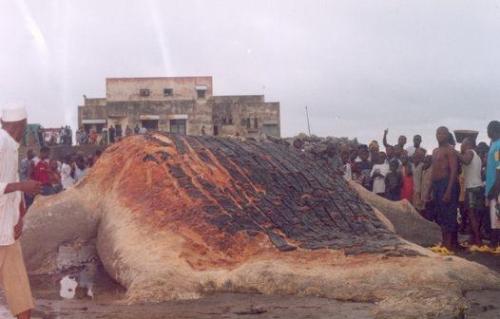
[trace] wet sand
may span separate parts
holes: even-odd
[[[34,313],[34,318],[55,319],[61,318],[76,319],[96,318],[103,319],[171,319],[192,318],[209,319],[224,318],[231,319],[235,318],[284,319],[318,319],[322,318],[329,319],[363,319],[373,318],[371,311],[375,305],[368,303],[343,302],[321,298],[302,298],[286,296],[270,296],[251,294],[217,294],[196,300],[166,302],[158,304],[148,304],[127,306],[113,303],[101,303],[91,300],[59,300],[37,299],[37,309]],[[480,291],[467,293],[466,297],[471,303],[471,308],[467,310],[465,318],[484,319],[500,319],[500,307],[498,303],[500,291]],[[0,311],[0,318],[10,319],[11,317]]]
[[[214,294],[196,300],[173,301],[155,304],[124,305],[125,290],[115,283],[100,269],[96,275],[93,289],[94,299],[87,296],[87,289],[77,289],[75,299],[69,300],[59,297],[60,279],[68,273],[51,276],[36,276],[31,278],[33,291],[36,301],[37,309],[33,314],[33,318],[56,319],[62,318],[75,319],[85,319],[89,318],[104,319],[171,319],[189,318],[212,319],[224,318],[293,319],[313,319],[317,318],[340,319],[363,319],[373,318],[372,311],[374,307],[374,303],[361,303],[340,301],[322,298],[285,296],[271,296],[255,294]],[[500,291],[485,291],[472,291],[465,294],[471,305],[463,318],[486,319],[500,319]],[[478,253],[464,253],[462,257],[481,263],[500,272],[500,256]],[[0,295],[0,318],[12,319],[5,307],[5,299]]]
[[[370,318],[370,312],[373,305],[369,304],[344,302],[318,298],[304,298],[240,294],[216,294],[202,299],[187,301],[167,302],[159,304],[126,306],[103,304],[96,304],[91,301],[49,301],[43,300],[39,302],[39,308],[36,314],[42,318],[66,318],[73,319],[94,318],[111,319],[166,318],[198,318],[202,319],[215,318],[327,318]]]

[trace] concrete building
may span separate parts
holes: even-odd
[[[106,127],[115,126],[125,132],[127,126],[133,129],[136,125],[152,130],[158,130],[176,133],[194,135],[206,135],[258,137],[264,134],[279,137],[280,133],[280,107],[279,102],[266,102],[263,95],[223,96],[213,96],[212,77],[171,77],[149,78],[106,78],[106,98],[88,98],[84,95],[84,104],[78,107],[78,119],[79,127],[83,127],[87,132],[94,128],[99,133]]]

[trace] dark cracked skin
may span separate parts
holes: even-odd
[[[298,247],[313,250],[323,248],[342,249],[348,254],[371,252],[375,253],[396,250],[401,241],[395,234],[391,233],[377,217],[371,207],[363,201],[341,176],[325,170],[318,164],[305,161],[299,152],[294,152],[284,146],[271,143],[245,142],[204,136],[200,137],[165,134],[166,139],[158,139],[158,133],[138,137],[144,142],[127,145],[126,141],[110,147],[106,153],[107,158],[112,157],[112,161],[125,162],[126,167],[147,166],[147,173],[140,175],[130,172],[130,178],[121,174],[121,189],[123,198],[128,198],[132,207],[141,202],[140,211],[158,212],[150,216],[157,227],[171,227],[180,219],[176,211],[182,211],[184,226],[198,232],[206,244],[225,251],[238,248],[235,242],[242,233],[249,237],[265,234],[280,251],[294,250]],[[122,147],[136,147],[133,158],[123,159],[121,151]],[[205,219],[213,229],[197,229],[197,225],[205,224],[200,218]],[[168,215],[160,212],[166,207],[172,207]],[[94,172],[95,175],[110,176],[109,172]],[[162,192],[172,188],[176,190],[174,194]],[[137,185],[147,185],[147,189],[138,189]],[[97,166],[100,171],[113,168]],[[175,210],[178,204],[182,205],[183,210]],[[402,250],[403,254],[411,254]]]

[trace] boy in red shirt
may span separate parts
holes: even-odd
[[[40,159],[36,164],[32,172],[32,179],[39,182],[42,186],[41,193],[43,195],[48,195],[52,193],[52,187],[50,175],[49,157],[50,149],[45,146],[41,148],[39,157]]]

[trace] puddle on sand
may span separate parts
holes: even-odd
[[[62,309],[68,306],[78,313],[84,308],[97,304],[112,304],[124,299],[125,289],[115,282],[108,276],[98,258],[94,244],[74,243],[60,246],[58,250],[57,260],[57,273],[45,275],[30,275],[30,281],[33,295],[37,303],[33,318],[55,319],[68,317]],[[0,319],[13,319],[7,306],[3,295],[0,291]],[[81,306],[88,303],[88,306]],[[88,318],[84,316],[80,318]]]

